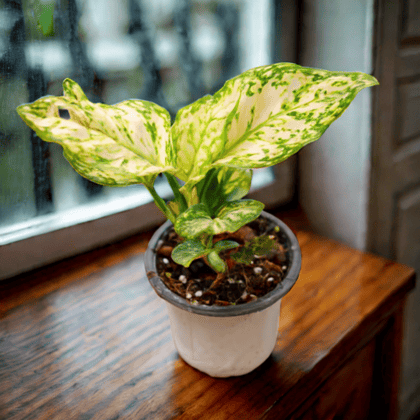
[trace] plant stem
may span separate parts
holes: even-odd
[[[150,187],[146,186],[146,187],[152,196],[156,205],[173,224],[175,224],[176,218],[176,217],[172,210],[167,206],[165,202],[157,193],[153,186]]]
[[[174,176],[166,172],[164,173],[173,192],[176,201],[179,205],[180,211],[181,213],[187,209],[188,207],[187,203],[185,198],[180,191],[180,186],[178,182]]]
[[[213,235],[208,235],[208,237],[204,239],[206,243],[204,244],[206,247],[207,248],[212,248],[213,246]]]

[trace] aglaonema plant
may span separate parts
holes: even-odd
[[[193,260],[204,257],[207,263],[218,272],[225,272],[226,264],[219,254],[223,251],[237,247],[238,243],[229,240],[213,241],[215,235],[226,232],[234,232],[258,217],[265,206],[261,202],[244,198],[251,187],[252,169],[269,167],[278,164],[297,152],[305,145],[318,139],[334,120],[338,118],[362,89],[378,84],[374,77],[360,72],[337,72],[309,68],[290,63],[280,63],[251,69],[230,80],[214,95],[208,95],[179,110],[172,126],[168,111],[156,104],[141,100],[127,100],[112,106],[90,102],[78,84],[68,78],[63,81],[64,97],[45,96],[32,103],[19,106],[16,111],[43,141],[59,143],[63,148],[65,157],[79,174],[96,183],[107,186],[124,186],[143,183],[152,196],[157,206],[172,223],[183,240],[172,252],[174,262],[188,267]],[[155,179],[161,172],[165,175],[175,198],[167,203],[159,196],[154,188]]]

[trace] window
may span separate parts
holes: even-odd
[[[27,128],[15,111],[17,106],[48,94],[62,95],[61,81],[68,76],[80,84],[92,102],[114,103],[131,98],[151,100],[167,108],[173,117],[178,109],[207,93],[214,93],[228,79],[249,68],[272,62],[272,44],[275,8],[271,0],[109,0],[2,0],[0,6],[0,279],[5,278],[119,239],[164,220],[144,187],[139,185],[122,188],[101,187],[80,177],[65,160],[60,145],[43,143]],[[279,169],[255,170],[252,189],[259,199],[275,202],[284,199],[285,192],[270,188]],[[170,190],[163,177],[156,180],[156,190],[169,198]]]

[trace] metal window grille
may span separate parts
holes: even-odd
[[[180,46],[180,57],[181,67],[188,84],[188,102],[195,100],[207,93],[216,91],[225,80],[238,72],[238,54],[236,50],[238,34],[238,10],[234,3],[217,4],[215,8],[215,16],[219,22],[224,39],[225,48],[222,59],[222,68],[224,72],[209,90],[205,88],[202,75],[202,64],[193,51],[191,44],[191,13],[192,5],[189,0],[178,0],[173,9],[173,19]],[[53,21],[54,35],[70,52],[71,64],[67,74],[81,85],[89,98],[95,102],[103,102],[102,89],[106,82],[106,74],[89,61],[85,45],[80,38],[78,27],[80,15],[79,6],[76,0],[58,0],[54,2],[37,1],[38,5],[34,10],[38,17],[53,9]],[[47,94],[48,76],[41,67],[34,68],[27,64],[24,51],[26,40],[24,4],[21,0],[5,0],[3,13],[14,21],[7,43],[8,47],[0,62],[0,76],[6,79],[18,75],[26,80],[29,102]],[[142,89],[135,93],[138,98],[155,102],[170,110],[172,117],[183,103],[178,106],[169,105],[162,90],[161,70],[151,37],[150,25],[146,22],[144,4],[139,0],[128,0],[129,20],[128,33],[138,46],[138,52],[142,64],[143,78]],[[30,137],[33,167],[34,191],[36,206],[36,216],[54,211],[54,194],[51,179],[50,145],[41,141],[32,131]],[[80,181],[89,195],[97,194],[102,188],[81,177]],[[2,142],[7,141],[7,133],[0,133]]]

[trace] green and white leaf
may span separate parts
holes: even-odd
[[[162,172],[173,172],[174,157],[170,135],[170,115],[165,109],[153,103],[139,100],[128,100],[112,106],[90,102],[78,84],[68,78],[63,81],[64,96],[59,97],[49,96],[41,98],[31,104],[20,105],[16,110],[29,127],[33,129],[42,140],[60,144],[63,148],[65,157],[79,174],[99,184],[111,186],[122,186],[141,183],[151,187],[157,175]],[[60,118],[60,111],[68,115]]]
[[[218,212],[217,216],[213,221],[212,232],[214,235],[225,232],[235,232],[243,226],[257,218],[261,213],[264,208],[264,204],[256,200],[245,199],[231,202],[227,204]]]
[[[252,176],[252,170],[247,170],[224,167],[212,168],[206,175],[197,185],[197,191],[200,202],[201,203],[205,204],[209,212],[212,216],[227,202],[242,199],[249,191],[251,186]]]
[[[225,167],[217,167],[217,178],[220,190],[220,194],[224,196],[225,201],[233,201],[242,199],[246,195],[247,195],[251,187],[252,178],[253,174],[252,170],[248,169],[241,169]]]
[[[186,211],[180,214],[177,218],[174,226],[175,230],[181,237],[188,238],[196,238],[202,234],[211,230],[211,228],[213,221],[205,205],[201,203],[189,207]]]
[[[186,240],[175,247],[172,252],[171,256],[173,261],[188,268],[192,261],[198,258],[208,255],[212,250],[205,247],[200,241],[196,240]]]
[[[290,63],[278,63],[249,70],[234,78],[227,81],[223,87],[212,96],[207,96],[180,110],[172,127],[172,133],[178,169],[176,175],[186,183],[184,188],[187,194],[194,184],[200,181],[211,167],[226,166],[240,168],[259,168],[272,166],[286,159],[298,151],[305,145],[318,139],[333,121],[339,117],[350,104],[358,92],[367,87],[379,84],[374,77],[360,72],[338,72],[308,68]]]
[[[217,272],[221,273],[226,271],[226,264],[216,251],[213,250],[213,251],[208,254],[207,259],[207,260],[212,268]]]
[[[221,252],[221,251],[235,248],[239,246],[240,246],[239,243],[236,242],[231,240],[221,240],[217,242],[216,242],[213,247],[217,252]]]
[[[239,200],[227,203],[223,208],[219,210],[215,218],[211,217],[205,205],[201,204],[194,205],[178,216],[176,220],[175,227],[176,232],[182,237],[189,238],[196,238],[203,234],[215,235],[224,232],[235,232],[241,227],[254,220],[260,215],[264,207],[260,201],[246,199],[244,200]]]

